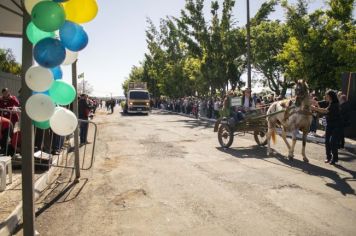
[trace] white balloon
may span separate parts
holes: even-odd
[[[66,56],[64,62],[63,61],[62,65],[70,65],[72,64],[77,60],[78,56],[78,52],[74,52],[67,49],[66,50]]]
[[[25,76],[25,80],[28,87],[32,90],[36,92],[42,92],[46,91],[51,87],[54,80],[52,72],[48,69],[39,66],[35,66],[28,69]]]
[[[61,136],[66,136],[71,134],[74,132],[78,125],[78,120],[74,113],[67,109],[61,108],[62,107],[57,107],[53,115],[50,119],[50,126],[53,132]]]
[[[30,97],[27,101],[25,107],[26,112],[31,119],[38,122],[43,122],[49,120],[50,118],[54,113],[55,109],[55,105],[49,96],[48,96],[44,94],[35,94]]]
[[[31,15],[31,14],[33,7],[39,2],[44,1],[46,0],[25,0],[24,3],[26,9],[29,14]]]

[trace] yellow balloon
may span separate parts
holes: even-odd
[[[66,16],[66,20],[68,20],[79,24],[88,22],[94,19],[96,16],[98,12],[98,5],[96,1],[97,0],[71,0],[62,4],[65,10]]]

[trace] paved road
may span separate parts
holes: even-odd
[[[255,146],[252,136],[238,137],[230,150],[226,151],[219,148],[216,135],[208,124],[185,117],[165,114],[156,111],[148,116],[123,116],[118,113],[111,115],[102,114],[96,117],[99,127],[98,145],[94,170],[84,172],[81,182],[58,197],[48,209],[41,211],[37,221],[37,228],[41,235],[279,235],[356,235],[356,156],[346,152],[342,153],[339,166],[335,167],[323,163],[324,149],[322,145],[307,144],[307,154],[310,159],[310,164],[302,163],[300,152],[300,143],[296,148],[296,160],[291,162],[282,156],[287,152],[280,138],[274,147],[277,153],[272,157],[265,157],[266,149]],[[68,186],[66,173],[62,178],[63,189]],[[51,192],[43,202],[50,202]]]

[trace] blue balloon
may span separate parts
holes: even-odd
[[[86,32],[84,31],[83,27],[75,23],[68,21],[67,20],[61,28],[60,27],[59,33],[60,39],[64,46],[70,50],[75,52],[79,51],[83,49],[87,46],[88,42],[88,36]]]
[[[51,38],[45,38],[40,41],[35,45],[34,50],[34,58],[39,65],[46,68],[51,68],[59,66],[64,61],[66,56],[66,52],[65,48],[61,42],[60,40]]]
[[[54,79],[54,80],[58,80],[63,78],[63,74],[62,70],[60,66],[52,68],[50,68],[50,69],[53,75]]]
[[[32,95],[39,94],[44,94],[49,96],[49,90],[42,92],[37,92],[33,91],[32,94]]]

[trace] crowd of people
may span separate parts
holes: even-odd
[[[11,156],[20,151],[21,145],[20,116],[21,106],[19,98],[11,94],[8,88],[5,88],[1,90],[2,94],[0,98],[0,155],[9,155]],[[89,143],[87,139],[88,129],[88,120],[93,118],[97,108],[102,106],[102,101],[96,98],[91,98],[87,95],[83,94],[78,97],[78,118],[85,121],[80,123],[80,144],[83,145]],[[41,150],[48,153],[55,154],[53,155],[59,154],[64,144],[65,138],[55,134],[50,128],[45,130],[37,128],[35,132],[35,147],[34,151]],[[72,108],[71,104],[68,108]]]
[[[217,96],[209,97],[200,97],[187,97],[175,99],[165,98],[153,100],[153,107],[166,110],[187,114],[191,114],[197,117],[206,117],[210,119],[218,119],[221,115],[221,111],[224,106],[224,101],[227,101],[225,96],[221,97]],[[265,106],[283,98],[279,97],[275,97],[273,93],[267,96],[259,96],[255,93],[251,95],[251,91],[245,90],[238,93],[243,95],[249,93],[249,96],[253,102],[253,106],[257,108],[261,108]],[[234,96],[237,96],[237,93],[232,92]]]

